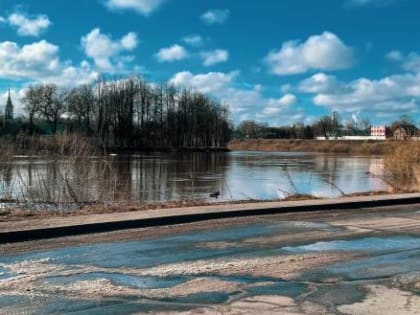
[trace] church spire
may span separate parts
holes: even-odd
[[[5,123],[7,124],[13,121],[14,117],[14,108],[11,97],[11,92],[9,87],[7,102],[6,101],[5,114]]]

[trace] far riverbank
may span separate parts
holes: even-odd
[[[398,143],[392,140],[384,141],[328,141],[306,140],[267,139],[234,139],[228,145],[228,149],[235,151],[253,151],[276,152],[310,152],[329,153],[363,155],[384,155],[390,153]]]

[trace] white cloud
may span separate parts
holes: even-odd
[[[17,43],[5,41],[0,43],[0,74],[3,78],[12,77],[10,78],[32,77],[42,72],[44,74],[56,72],[60,65],[58,55],[59,47],[51,44],[44,40],[38,42],[20,47]]]
[[[280,98],[279,103],[282,105],[286,106],[290,106],[296,103],[297,101],[297,97],[293,94],[287,94]]]
[[[395,62],[401,63],[402,68],[407,71],[410,72],[416,72],[414,73],[420,72],[420,56],[419,54],[415,52],[411,52],[407,55],[402,54],[400,51],[392,51],[385,55],[385,57],[389,60]]]
[[[384,6],[389,5],[393,3],[399,1],[397,0],[346,0],[346,2],[345,4],[350,7],[355,7],[372,6]]]
[[[0,17],[0,23],[6,23],[7,22],[5,18],[1,16]]]
[[[404,62],[403,67],[406,71],[415,72],[420,72],[420,55],[416,53],[410,53]]]
[[[224,24],[228,19],[230,15],[230,11],[226,9],[227,10],[214,9],[216,10],[210,10],[206,12],[201,15],[201,20],[205,23],[209,25],[220,24]]]
[[[203,39],[200,35],[194,34],[186,36],[183,39],[182,37],[183,42],[189,45],[194,46],[198,46],[202,44],[203,43]]]
[[[107,0],[106,5],[109,8],[113,10],[133,10],[138,13],[146,16],[150,14],[159,8],[166,0]]]
[[[96,72],[92,70],[89,64],[85,61],[78,66],[73,66],[70,61],[63,62],[59,56],[59,47],[44,40],[21,46],[16,43],[8,41],[4,42],[0,42],[0,77],[9,80],[17,80],[41,82],[52,82],[63,85],[75,85],[90,82],[98,76]]]
[[[261,114],[259,114],[259,117],[264,118],[269,118],[274,115],[278,115],[285,112],[291,113],[290,108],[290,106],[294,105],[297,101],[297,97],[293,94],[287,94],[278,99],[271,99],[267,100],[266,105]],[[282,125],[286,124],[283,121]]]
[[[118,40],[114,40],[109,36],[105,34],[102,34],[99,28],[95,28],[87,35],[81,38],[81,44],[87,56],[93,59],[95,64],[100,71],[113,72],[117,69],[121,71],[125,64],[130,62],[135,58],[132,56],[124,56],[123,53],[132,51],[137,47],[138,43],[137,35],[135,33],[131,32],[127,34]]]
[[[191,87],[200,92],[211,95],[216,98],[221,102],[230,106],[230,110],[238,121],[247,119],[262,120],[274,124],[284,124],[284,120],[292,123],[302,118],[302,109],[289,106],[296,103],[296,96],[292,95],[286,95],[278,99],[264,97],[261,85],[256,85],[251,88],[241,88],[237,87],[237,82],[235,82],[239,75],[239,71],[234,71],[229,73],[215,72],[204,73],[195,75],[186,71],[175,74],[169,82],[176,86],[187,87]]]
[[[335,76],[326,75],[325,73],[318,73],[304,80],[299,83],[298,88],[300,92],[309,93],[330,93],[337,92],[338,89],[340,89],[340,85]]]
[[[339,83],[339,87],[335,91],[321,92],[316,95],[313,100],[314,104],[340,110],[347,112],[357,112],[361,111],[374,113],[377,115],[386,113],[391,114],[400,113],[410,111],[418,111],[418,101],[420,97],[420,74],[410,74],[406,74],[389,76],[378,80],[370,80],[366,78],[362,78],[348,83]]]
[[[158,51],[155,55],[159,62],[170,62],[179,61],[187,58],[188,57],[188,53],[186,49],[182,46],[176,44],[167,48],[163,48]]]
[[[283,43],[282,48],[278,50],[271,51],[265,59],[272,73],[278,75],[288,75],[305,73],[310,70],[336,70],[349,68],[354,63],[353,56],[353,50],[342,42],[335,34],[329,32],[325,32],[321,34],[309,37],[305,42],[294,41],[290,41]]]
[[[16,28],[19,35],[22,36],[32,36],[37,37],[48,28],[51,24],[51,22],[47,16],[43,15],[39,15],[32,17],[25,16],[24,14],[18,13],[14,13],[8,16],[7,22],[13,27]],[[6,22],[4,18],[3,17],[3,22]]]
[[[229,58],[229,53],[227,50],[217,49],[213,51],[202,52],[200,55],[203,60],[203,65],[208,67],[219,63],[227,62]]]
[[[121,39],[121,44],[122,48],[129,51],[134,49],[136,48],[138,44],[137,35],[136,33],[131,32],[127,34]]]
[[[216,72],[211,72],[204,74],[193,75],[191,72],[186,71],[175,74],[170,80],[169,83],[176,86],[191,87],[201,92],[206,93],[213,93],[217,92],[221,90],[226,86],[230,84],[237,75],[237,72],[226,73]]]
[[[403,60],[403,56],[401,52],[399,51],[394,50],[389,52],[385,55],[385,58],[391,61],[401,61]]]

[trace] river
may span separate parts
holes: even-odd
[[[101,156],[82,161],[56,160],[46,157],[31,158],[25,157],[15,157],[12,163],[0,164],[0,199],[64,201],[65,200],[90,201],[107,199],[107,201],[158,202],[195,199],[206,200],[216,200],[209,196],[214,193],[220,193],[217,200],[224,201],[253,199],[262,200],[280,199],[292,194],[306,194],[318,197],[334,197],[350,193],[385,190],[387,186],[381,178],[384,172],[383,158],[309,153],[228,152],[224,153],[161,153],[118,155],[108,156],[105,162]]]

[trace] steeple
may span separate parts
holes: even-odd
[[[5,123],[7,124],[13,121],[14,117],[14,107],[12,102],[10,88],[9,89],[8,96],[5,109],[5,114],[4,119],[5,117]]]

